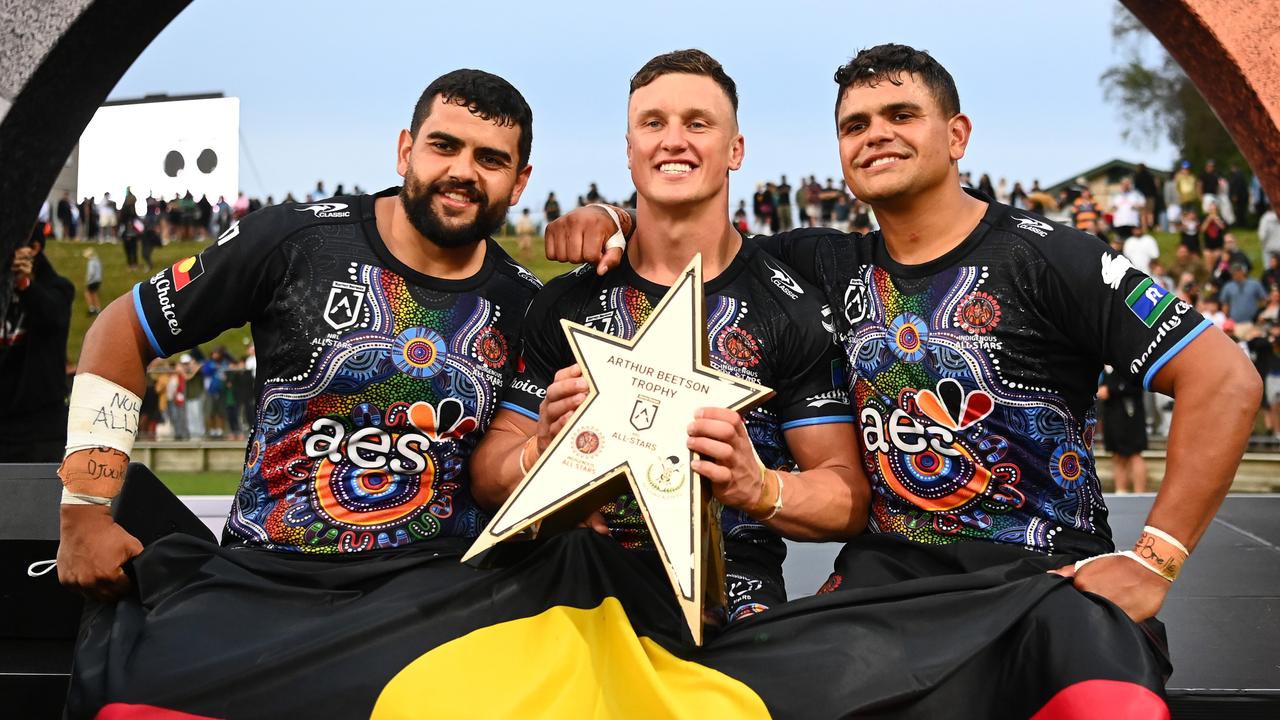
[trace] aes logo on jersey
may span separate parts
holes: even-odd
[[[339,331],[349,328],[358,322],[366,290],[365,286],[341,281],[333,281],[323,314],[324,320],[335,330]]]

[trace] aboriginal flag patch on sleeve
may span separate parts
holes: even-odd
[[[203,265],[199,255],[195,255],[176,262],[172,267],[174,291],[180,291],[200,277],[204,271]]]

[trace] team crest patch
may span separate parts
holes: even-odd
[[[338,281],[333,281],[322,317],[335,330],[343,330],[356,324],[359,319],[366,291],[366,286],[362,285]]]
[[[955,318],[956,324],[966,331],[975,334],[984,334],[994,329],[1001,319],[1001,310],[998,301],[992,296],[983,292],[972,292],[962,300],[956,312]]]
[[[722,357],[728,362],[736,367],[745,368],[755,367],[760,361],[759,345],[756,339],[747,331],[737,326],[730,326],[721,331],[716,339],[716,347]]]
[[[1145,277],[1126,298],[1125,302],[1134,314],[1149,328],[1153,327],[1163,313],[1176,300],[1175,296],[1153,281],[1150,277]]]

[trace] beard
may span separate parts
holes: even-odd
[[[399,198],[410,222],[417,231],[437,246],[448,249],[467,247],[487,237],[505,224],[508,203],[504,199],[491,203],[487,195],[472,183],[441,181],[428,185],[419,180],[410,167],[405,176],[405,182],[400,191]],[[462,225],[446,223],[434,209],[433,202],[435,196],[447,192],[462,193],[478,205],[475,219]]]

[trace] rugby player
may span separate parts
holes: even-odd
[[[1187,304],[1178,301],[1096,237],[1007,206],[961,186],[958,167],[973,132],[949,73],[927,53],[892,43],[865,50],[837,71],[836,129],[845,181],[857,197],[872,206],[882,229],[863,238],[821,229],[792,231],[761,243],[824,291],[852,369],[850,395],[859,419],[864,466],[874,488],[868,530],[925,547],[974,541],[1024,552],[1041,566],[1073,577],[1076,588],[1108,598],[1136,622],[1155,617],[1179,568],[1208,526],[1229,487],[1249,436],[1261,391],[1258,376],[1231,341]],[[1177,398],[1164,478],[1143,532],[1131,551],[1116,554],[1093,453],[1096,380],[1104,363],[1126,371],[1149,388]],[[548,229],[548,255],[554,259],[614,263],[601,249],[613,226],[600,210],[584,209]],[[858,584],[837,574],[832,583]]]
[[[780,536],[807,539],[848,538],[864,529],[868,486],[857,464],[852,416],[842,387],[843,361],[821,321],[822,301],[816,289],[796,279],[784,264],[761,253],[730,226],[728,208],[728,174],[741,166],[745,142],[737,126],[737,87],[718,62],[699,50],[683,50],[654,57],[632,77],[628,107],[627,158],[638,196],[639,227],[617,269],[598,277],[587,264],[550,282],[535,298],[526,315],[522,363],[474,460],[473,488],[481,505],[500,506],[584,398],[587,388],[558,322],[563,317],[618,336],[631,338],[695,254],[701,252],[707,297],[708,343],[713,368],[775,389],[774,398],[743,416],[722,408],[703,408],[691,421],[689,447],[703,456],[691,468],[711,482],[715,497],[721,501],[731,621],[757,613],[787,599],[780,569],[786,550]],[[606,505],[591,523],[633,549],[653,548],[635,499],[627,492]]]
[[[398,140],[396,165],[405,185],[373,195],[335,197],[318,203],[277,205],[247,216],[203,252],[164,269],[107,307],[87,334],[72,395],[66,457],[59,471],[64,487],[57,569],[62,583],[100,601],[116,600],[130,588],[121,566],[143,549],[137,539],[113,521],[109,505],[120,490],[134,437],[147,365],[249,322],[258,354],[256,411],[240,485],[224,531],[224,543],[286,558],[317,554],[353,554],[441,540],[473,538],[486,521],[468,486],[472,451],[493,417],[502,388],[512,371],[523,311],[540,283],[490,239],[529,182],[533,113],[519,92],[502,78],[477,70],[456,70],[438,78],[424,90]]]

